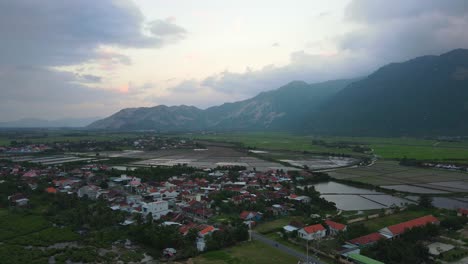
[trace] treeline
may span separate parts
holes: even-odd
[[[345,149],[349,149],[353,151],[353,152],[364,153],[370,152],[373,150],[369,147],[361,143],[355,142],[342,141],[332,142],[327,142],[323,140],[312,140],[312,144],[315,145],[323,146],[329,148]]]

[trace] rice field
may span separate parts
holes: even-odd
[[[468,192],[468,173],[457,171],[452,171],[439,169],[421,168],[401,166],[396,161],[378,161],[373,166],[341,169],[328,173],[333,177],[339,179],[343,179],[370,184],[393,190],[405,192],[425,194],[444,194],[456,192]]]

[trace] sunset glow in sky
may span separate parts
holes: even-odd
[[[0,92],[0,122],[33,117],[51,119],[70,117],[104,117],[126,107],[187,104],[203,108],[215,105],[249,98],[262,91],[275,89],[293,80],[312,82],[366,75],[387,63],[400,61],[423,55],[443,53],[451,49],[468,47],[468,2],[463,0],[444,1],[430,0],[399,1],[347,0],[315,1],[305,0],[285,1],[279,0],[231,1],[209,0],[90,0],[70,1],[48,0],[34,1],[28,0],[0,1]]]

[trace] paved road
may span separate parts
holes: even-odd
[[[268,245],[276,248],[284,252],[285,253],[295,257],[301,260],[305,262],[307,259],[307,255],[300,252],[296,250],[281,244],[274,240],[255,232],[252,232],[252,239],[260,241]],[[319,264],[323,264],[325,263],[318,261],[315,257],[310,255],[310,251],[309,254],[309,263]]]

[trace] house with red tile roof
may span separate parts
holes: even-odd
[[[257,221],[261,220],[262,216],[262,214],[258,212],[248,211],[244,211],[240,214],[240,218],[243,220],[250,220]]]
[[[57,193],[57,189],[53,187],[49,187],[45,189],[45,192],[52,194],[53,194]]]
[[[347,230],[347,226],[343,224],[332,221],[327,219],[326,221],[325,219],[325,224],[327,225],[327,229],[328,229],[330,235],[335,235],[339,233],[340,232],[344,232]]]
[[[468,209],[463,208],[459,208],[457,211],[457,216],[461,216],[468,217]]]
[[[367,235],[355,238],[347,242],[349,243],[358,246],[366,246],[371,245],[377,242],[382,239],[383,239],[387,238],[381,234],[377,232],[375,232]]]
[[[203,229],[198,233],[200,237],[204,237],[211,234],[217,230],[219,229],[214,228],[216,227],[209,225],[211,226],[208,226]]]
[[[389,238],[395,237],[400,235],[407,231],[407,230],[411,229],[415,227],[421,227],[430,224],[439,224],[439,220],[435,217],[431,215],[426,215],[428,216],[425,216],[408,221],[394,225],[386,227],[378,231],[381,233],[381,234]]]
[[[317,224],[313,225],[307,226],[299,230],[298,233],[299,237],[306,240],[313,240],[320,239],[326,236],[326,229],[320,224]]]
[[[183,235],[185,235],[191,230],[189,229],[194,229],[196,226],[196,224],[194,223],[191,223],[184,225],[179,228],[179,232]]]

